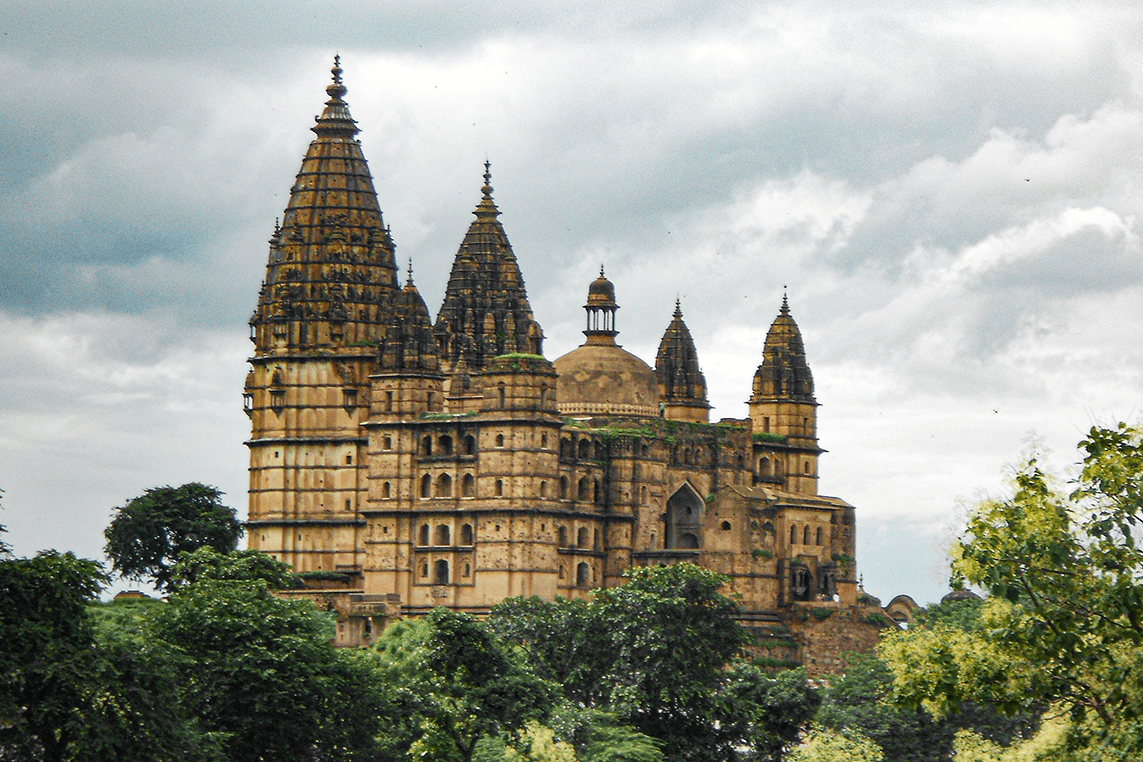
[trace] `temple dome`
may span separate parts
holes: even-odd
[[[557,384],[557,398],[560,414],[566,416],[613,415],[658,416],[658,394],[657,379],[653,370],[639,358],[615,344],[589,342],[555,360],[554,366],[559,376]]]
[[[560,414],[567,416],[618,415],[625,416],[658,416],[658,381],[654,371],[643,361],[615,343],[614,315],[618,307],[614,300],[614,286],[604,276],[601,268],[600,277],[589,286],[588,302],[586,306],[588,326],[584,332],[587,339],[583,345],[555,360],[554,366],[559,376],[557,384],[557,398]]]

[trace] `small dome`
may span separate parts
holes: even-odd
[[[559,376],[557,383],[557,400],[560,413],[566,416],[601,415],[658,416],[658,384],[654,371],[642,360],[617,345],[588,343],[555,360],[554,366]]]
[[[614,285],[604,275],[602,266],[600,276],[589,285],[588,300],[588,305],[615,305],[615,294]]]

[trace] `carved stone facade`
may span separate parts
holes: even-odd
[[[628,567],[689,561],[730,576],[730,591],[741,596],[744,620],[763,626],[791,606],[828,601],[851,607],[856,601],[854,509],[841,499],[818,495],[817,404],[800,334],[785,299],[766,339],[746,418],[709,423],[705,381],[678,303],[652,368],[617,345],[615,290],[603,274],[587,288],[585,345],[550,363],[542,354],[543,333],[529,306],[522,276],[493,202],[488,165],[474,220],[456,255],[442,307],[434,323],[410,273],[403,288],[397,283],[393,240],[381,214],[337,65],[282,222],[272,235],[265,282],[250,324],[255,349],[243,399],[251,419],[249,545],[288,563],[313,582],[313,595],[344,614],[343,642],[355,642],[377,631],[360,618],[416,615],[440,605],[479,614],[509,595],[585,597],[598,588],[619,585]]]

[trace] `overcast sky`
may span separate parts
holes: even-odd
[[[822,493],[844,497],[858,509],[858,565],[870,593],[935,601],[946,590],[943,551],[963,504],[1003,488],[1004,469],[1038,440],[1061,470],[1076,459],[1075,444],[1091,425],[1140,420],[1143,361],[1143,13],[1138,3],[462,2],[87,3],[8,0],[0,9],[0,520],[21,555],[51,546],[98,558],[110,511],[148,487],[196,480],[219,486],[244,515],[249,422],[241,410],[247,333],[273,230],[321,109],[333,54],[341,53],[350,106],[402,267],[411,255],[418,285],[432,310],[439,307],[450,264],[477,202],[485,159],[551,360],[579,345],[586,286],[603,262],[617,290],[619,342],[649,362],[679,297],[710,387],[713,417],[743,417],[762,343],[786,287],[818,387]]]

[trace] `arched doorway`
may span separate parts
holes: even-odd
[[[666,515],[665,549],[698,549],[701,545],[701,523],[704,501],[689,484],[685,483],[668,499]]]

